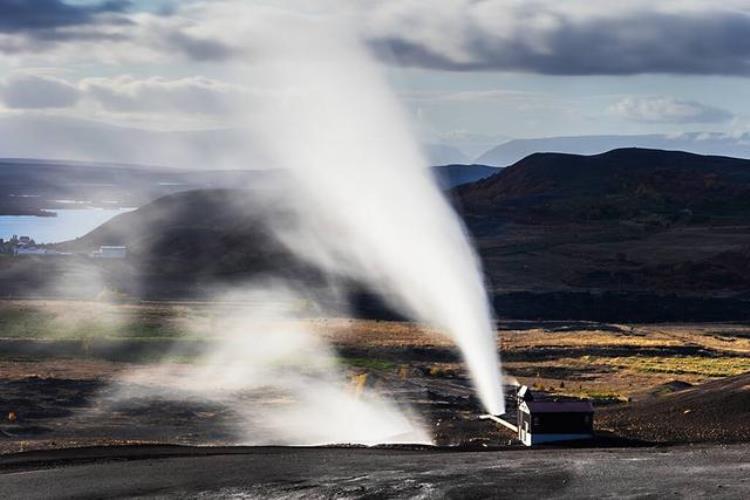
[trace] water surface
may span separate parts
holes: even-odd
[[[14,235],[23,236],[29,236],[38,243],[55,243],[70,240],[83,236],[89,232],[117,215],[134,210],[134,208],[73,208],[69,209],[56,209],[50,210],[57,213],[57,217],[17,216],[0,216],[0,237],[7,240]]]

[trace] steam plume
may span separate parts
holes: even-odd
[[[334,274],[356,278],[381,291],[393,307],[450,335],[461,349],[485,409],[495,414],[504,412],[497,351],[492,319],[479,265],[462,226],[437,187],[397,103],[360,41],[337,19],[319,19],[315,24],[288,14],[262,18],[252,27],[262,51],[254,55],[267,57],[262,73],[268,87],[278,89],[282,98],[268,98],[259,113],[255,108],[249,116],[263,116],[263,123],[252,123],[274,164],[292,172],[294,181],[287,198],[302,222],[297,228],[280,230],[280,236],[293,251]]]

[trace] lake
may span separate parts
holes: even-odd
[[[0,216],[0,238],[7,239],[11,238],[14,234],[20,236],[29,236],[38,243],[55,243],[69,240],[83,236],[89,232],[117,215],[134,210],[134,208],[76,208],[74,209],[56,209],[50,210],[57,213],[57,217],[15,216]]]

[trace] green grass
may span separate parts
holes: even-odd
[[[169,316],[139,315],[121,316],[93,311],[90,318],[67,318],[59,313],[31,308],[0,311],[0,337],[4,338],[65,340],[106,339],[120,340],[125,339],[170,339],[191,337]]]

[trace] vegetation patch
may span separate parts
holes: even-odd
[[[691,374],[709,377],[723,377],[737,375],[750,371],[750,357],[706,357],[690,356],[680,357],[676,356],[670,357],[658,357],[654,356],[646,357],[639,356],[607,358],[586,356],[588,362],[593,364],[614,366],[639,372],[649,372],[679,374]]]

